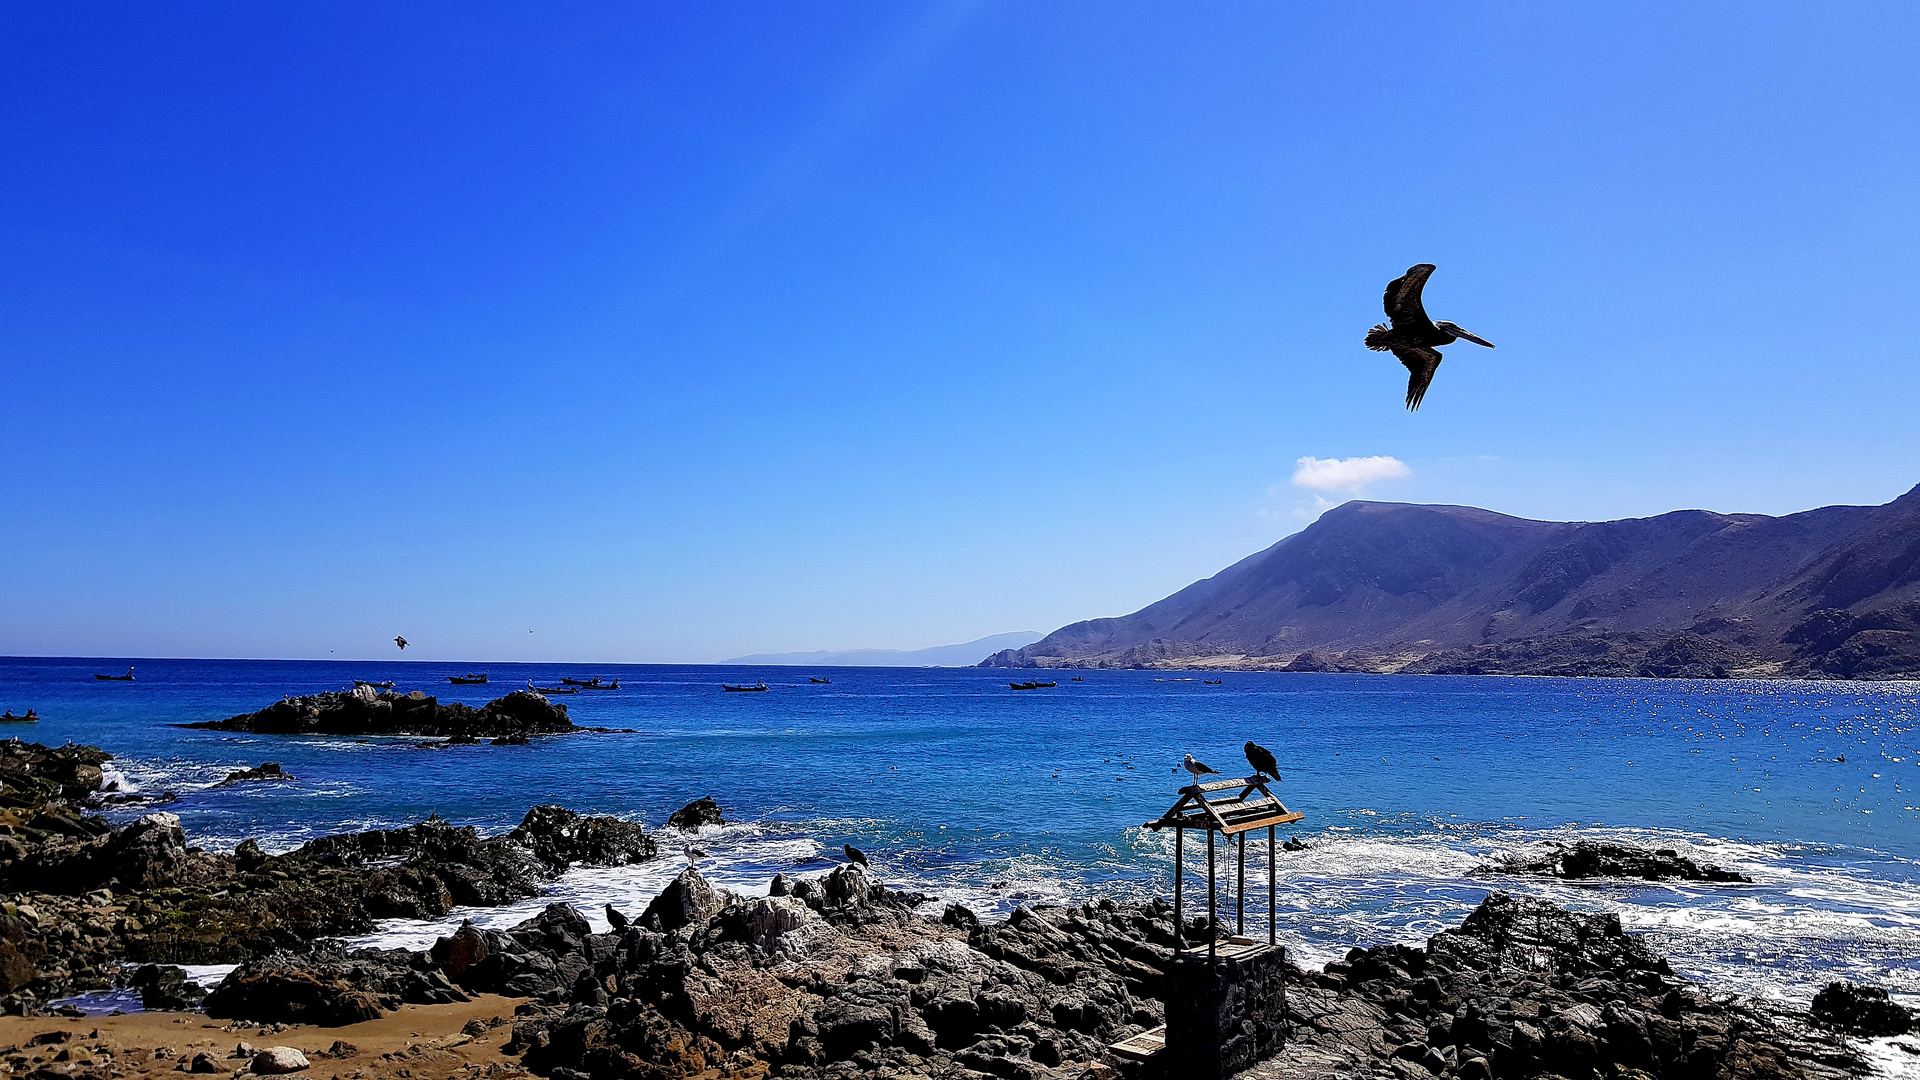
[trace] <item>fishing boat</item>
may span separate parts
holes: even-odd
[[[580,691],[575,687],[537,687],[529,680],[527,686],[528,690],[545,695],[568,694],[576,694]]]
[[[33,723],[38,721],[38,715],[30,708],[25,716],[17,716],[9,709],[4,714],[0,714],[0,723]]]
[[[390,689],[394,688],[396,684],[393,680],[374,682],[356,679],[352,681],[356,687],[362,687],[376,689]]]
[[[102,681],[134,681],[134,669],[131,665],[125,675],[117,675],[95,674],[94,679]]]
[[[1216,679],[1214,680],[1203,680],[1203,685],[1221,685],[1223,680]]]
[[[816,677],[809,677],[809,682],[815,684],[830,684],[830,678]]]
[[[448,680],[451,684],[460,685],[483,685],[488,683],[488,674],[483,672],[478,674],[470,673],[460,676],[449,676]]]
[[[601,682],[600,678],[596,676],[589,680],[579,680],[567,677],[563,677],[560,681],[562,685],[568,685],[584,687],[597,687],[601,686]]]
[[[722,684],[722,690],[730,692],[764,692],[770,688],[762,681],[752,685],[744,685]]]
[[[1009,682],[1009,688],[1016,690],[1026,690],[1057,687],[1057,681],[1028,681],[1026,682]]]
[[[1071,677],[1071,681],[1084,681],[1083,677]]]
[[[600,682],[597,680],[587,684],[582,684],[582,688],[603,689],[612,689],[616,690],[621,688],[620,682],[617,678],[609,682]]]

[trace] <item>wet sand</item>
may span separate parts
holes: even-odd
[[[213,1020],[199,1013],[142,1013],[74,1019],[0,1017],[0,1049],[14,1047],[0,1056],[19,1074],[43,1064],[71,1067],[74,1076],[158,1077],[180,1075],[180,1063],[204,1052],[211,1056],[223,1076],[249,1065],[250,1058],[231,1057],[237,1044],[244,1041],[256,1050],[287,1045],[303,1051],[312,1064],[295,1076],[371,1080],[406,1078],[417,1080],[531,1075],[520,1069],[517,1057],[499,1052],[509,1039],[514,1008],[526,999],[482,995],[467,1003],[431,1006],[408,1005],[379,1019],[342,1027],[284,1026],[280,1029]],[[29,1045],[34,1038],[50,1032],[68,1032],[67,1042]],[[337,1041],[350,1044],[357,1052],[345,1057],[323,1056]],[[476,1036],[462,1031],[475,1019],[491,1027]]]

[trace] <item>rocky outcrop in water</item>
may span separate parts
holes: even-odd
[[[371,932],[380,918],[442,918],[455,904],[496,905],[534,897],[570,865],[624,865],[654,857],[655,842],[638,824],[549,806],[534,807],[514,830],[490,838],[435,818],[413,826],[328,837],[281,856],[268,855],[249,840],[229,856],[191,848],[176,816],[153,813],[121,828],[75,808],[100,782],[98,763],[111,759],[97,750],[0,743],[0,775],[12,804],[0,809],[0,1004],[15,1012],[38,1009],[52,996],[113,985],[124,962],[146,965],[142,995],[155,1001],[191,1000],[196,993],[168,974],[179,963],[232,963],[285,950],[306,951],[323,939]],[[393,992],[405,1001],[423,1000],[424,991],[409,982]]]
[[[1481,868],[1478,872],[1514,875],[1549,876],[1567,880],[1614,878],[1652,881],[1679,880],[1725,883],[1752,883],[1751,877],[1715,865],[1699,863],[1673,849],[1648,849],[1625,844],[1581,840],[1569,845],[1549,841],[1546,855],[1512,854]]]
[[[1837,1030],[1863,1036],[1895,1036],[1905,1034],[1913,1027],[1912,1011],[1892,1000],[1884,989],[1843,982],[1833,982],[1824,987],[1812,1002],[1811,1015],[1817,1022]]]
[[[711,796],[706,796],[687,804],[669,816],[667,823],[669,827],[685,830],[692,830],[707,826],[727,825],[719,806]]]
[[[375,735],[403,735],[486,739],[579,731],[568,718],[566,707],[532,691],[515,691],[478,709],[460,703],[440,704],[436,698],[418,691],[402,694],[361,687],[351,690],[290,697],[258,711],[221,720],[182,725],[191,728],[276,734]]]

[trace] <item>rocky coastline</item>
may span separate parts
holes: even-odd
[[[14,740],[0,744],[0,994],[0,1012],[43,1012],[50,1000],[120,984],[124,965],[222,964],[310,946],[318,940],[372,932],[381,918],[441,918],[456,905],[498,905],[537,896],[548,882],[573,865],[621,865],[655,857],[655,840],[634,822],[584,815],[556,806],[536,806],[515,829],[491,838],[436,818],[403,828],[330,836],[274,857],[249,840],[227,855],[191,847],[176,815],[156,812],[119,827],[85,810],[99,794],[107,754],[93,747],[50,748]],[[155,984],[149,1000],[165,1001],[183,996],[177,980],[160,970],[146,977]]]
[[[425,950],[348,949],[338,941],[386,918],[444,918],[454,905],[495,905],[532,898],[569,865],[617,865],[656,857],[656,839],[634,823],[537,805],[516,828],[493,837],[434,818],[403,828],[334,835],[274,857],[249,840],[228,856],[190,848],[175,816],[155,813],[120,827],[83,813],[111,756],[91,747],[52,747],[0,743],[0,1004],[7,1013],[48,1016],[50,1002],[78,991],[131,986],[151,1011],[203,1009],[208,1024],[226,1031],[371,1030],[405,1016],[417,1041],[433,1016],[457,1017],[467,1028],[439,1033],[359,1069],[362,1077],[426,1076],[427,1047],[473,1071],[472,1048],[486,1046],[492,1073],[686,1080],[906,1078],[1159,1080],[1166,1070],[1116,1057],[1110,1045],[1164,1023],[1175,937],[1166,901],[1019,907],[1002,922],[885,886],[856,864],[799,880],[778,876],[760,897],[724,890],[689,866],[641,912],[607,911],[612,930],[598,934],[575,907],[556,903],[509,930],[463,925]],[[1852,1037],[1902,1034],[1913,1025],[1909,1012],[1872,987],[1829,986],[1809,1011],[1716,993],[1684,978],[1613,916],[1573,913],[1546,902],[1493,891],[1462,923],[1419,944],[1358,948],[1317,970],[1288,966],[1285,1051],[1242,1075],[1255,1078],[1666,1080],[1839,1080],[1869,1071]],[[1576,844],[1500,872],[1728,880],[1671,852]],[[104,1037],[57,1076],[125,1076],[138,1051],[146,1069],[235,1069],[206,1049],[188,1057],[166,1047],[115,1047]],[[210,993],[186,980],[179,963],[238,964]],[[17,1071],[57,1066],[52,1043],[5,1059]],[[719,805],[702,798],[676,816],[691,827],[721,819]],[[1185,940],[1202,943],[1216,930],[1192,918]],[[303,1059],[320,1058],[325,1044],[308,1041]]]

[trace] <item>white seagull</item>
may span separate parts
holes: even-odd
[[[1216,770],[1194,758],[1190,753],[1184,755],[1183,767],[1191,774],[1196,785],[1200,782],[1200,777],[1204,774],[1218,774]]]

